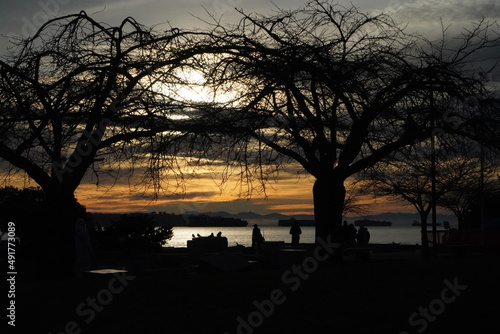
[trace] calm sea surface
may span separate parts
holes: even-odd
[[[251,246],[251,239],[253,223],[245,227],[173,227],[174,234],[172,239],[168,241],[165,247],[187,247],[187,240],[192,239],[192,234],[204,236],[208,236],[213,232],[215,236],[220,230],[223,236],[227,237],[229,246],[243,245],[244,246]],[[388,227],[382,226],[368,227],[371,236],[370,243],[389,244],[393,242],[404,244],[420,244],[420,227],[407,226],[409,227],[393,226]],[[281,226],[258,224],[264,236],[266,241],[280,241],[291,242],[291,236],[289,232],[290,227],[283,227]],[[306,243],[314,243],[314,227],[301,227],[302,233],[300,241]]]

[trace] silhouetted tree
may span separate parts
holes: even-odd
[[[489,151],[485,154],[481,149],[474,149],[469,146],[464,146],[464,149],[470,148],[471,150],[467,154],[471,162],[476,164],[475,168],[475,172],[465,176],[453,186],[451,190],[441,196],[438,200],[438,205],[451,210],[457,218],[458,222],[458,229],[463,230],[471,228],[479,228],[481,223],[481,207],[486,199],[491,198],[500,191],[500,185],[499,181],[495,176],[500,164],[496,155]]]
[[[441,120],[442,130],[479,137],[481,124],[488,118],[496,117],[486,131],[497,133],[498,115],[492,113],[472,114],[460,119],[460,127],[451,121],[455,116],[446,105],[453,103],[460,108],[467,96],[475,97],[484,108],[490,96],[483,76],[479,75],[469,63],[481,50],[498,44],[499,39],[488,23],[481,22],[465,33],[454,47],[449,46],[446,37],[436,43],[406,33],[387,15],[372,15],[361,13],[355,8],[345,8],[327,1],[308,2],[301,10],[279,10],[275,16],[248,15],[241,12],[242,18],[237,25],[229,27],[215,23],[210,33],[213,44],[221,47],[225,51],[206,56],[200,70],[205,71],[208,82],[219,93],[231,98],[229,102],[211,106],[213,113],[206,112],[207,122],[218,126],[221,130],[244,137],[247,141],[232,158],[242,159],[246,177],[269,178],[270,167],[251,167],[276,164],[276,170],[285,163],[294,162],[315,178],[313,193],[317,237],[326,238],[332,234],[334,240],[339,241],[346,192],[345,183],[347,178],[374,165],[394,152],[428,138],[435,129],[433,120]]]
[[[433,197],[432,188],[431,158],[432,150],[429,141],[420,143],[409,148],[395,153],[384,163],[380,163],[361,174],[367,179],[363,184],[377,196],[389,196],[404,200],[414,206],[420,216],[421,226],[422,247],[424,256],[428,258],[428,218],[432,209],[433,199],[437,205],[448,208],[463,205],[452,201],[459,196],[476,202],[480,192],[475,193],[475,199],[471,198],[472,189],[479,189],[481,169],[477,146],[469,141],[462,140],[458,141],[448,135],[443,135],[438,138],[438,145],[434,152],[437,157],[435,165],[435,192]],[[495,166],[489,163],[488,174],[494,170]]]
[[[146,180],[157,179],[168,163],[161,160],[156,152],[171,154],[174,150],[174,139],[185,136],[182,126],[182,117],[177,117],[183,110],[173,91],[181,82],[179,71],[185,60],[197,52],[189,41],[189,34],[173,28],[160,33],[141,25],[129,17],[117,26],[110,26],[97,22],[82,12],[49,20],[31,37],[18,43],[7,58],[0,61],[0,157],[11,165],[12,171],[24,172],[39,185],[45,194],[51,215],[45,223],[48,228],[46,243],[52,253],[47,255],[53,262],[54,271],[60,269],[68,276],[72,271],[74,223],[78,214],[78,206],[74,197],[75,190],[90,167],[98,182],[100,173],[119,174],[120,163],[127,159],[134,165],[143,157]]]
[[[137,213],[135,214],[123,214],[118,221],[113,221],[111,226],[104,231],[97,231],[93,234],[98,238],[107,236],[109,245],[104,245],[102,246],[107,247],[119,244],[118,240],[122,240],[121,245],[123,247],[137,247],[145,249],[157,249],[165,244],[173,235],[172,227],[168,226],[156,226],[153,215]],[[109,237],[113,238],[114,242],[109,240]]]

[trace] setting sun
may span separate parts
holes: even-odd
[[[171,84],[172,83],[167,84],[159,82],[155,84],[156,89],[160,92],[167,98],[171,98],[180,102],[193,103],[225,103],[230,101],[234,97],[233,94],[219,90],[216,90],[208,86],[204,74],[197,70],[185,68],[177,71],[176,76],[178,82]]]

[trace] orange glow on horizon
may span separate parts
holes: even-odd
[[[312,195],[312,182],[311,178],[298,177],[294,174],[281,173],[279,182],[270,184],[265,193],[254,194],[251,199],[241,198],[238,193],[240,188],[235,180],[230,180],[222,187],[218,185],[212,176],[207,173],[186,182],[182,189],[175,193],[161,194],[155,201],[151,192],[142,195],[126,182],[118,182],[113,186],[97,186],[89,181],[82,183],[77,190],[75,194],[80,203],[85,206],[89,212],[106,213],[119,213],[161,211],[179,214],[189,211],[208,212],[224,211],[235,213],[252,211],[261,214],[278,213],[286,215],[314,215],[314,209]],[[347,214],[347,217],[369,215],[387,212],[416,213],[414,208],[399,201],[366,196],[358,201],[367,211],[363,214]],[[32,186],[37,186],[34,182],[18,177],[17,180],[12,179],[10,184],[20,188]]]

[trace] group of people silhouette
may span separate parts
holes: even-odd
[[[362,246],[367,246],[370,240],[370,234],[368,230],[365,226],[360,226],[358,231],[353,223],[349,224],[344,220],[341,231],[341,236],[342,244],[347,247]],[[266,240],[257,224],[254,224],[254,227],[252,231],[252,246],[258,253],[260,250],[260,245]],[[298,223],[294,221],[291,227],[289,232],[292,238],[291,243],[292,247],[298,246],[300,241],[300,235],[303,233]]]
[[[352,222],[349,226],[345,220],[342,225],[341,234],[342,245],[349,247],[360,246],[364,246],[368,245],[370,238],[370,234],[368,230],[365,226],[360,226],[358,231]]]
[[[203,236],[198,233],[196,236],[193,233],[192,235],[193,240],[195,238],[202,238]],[[217,234],[217,237],[221,237],[222,236],[222,232],[220,230]],[[213,232],[207,237],[214,237],[214,233]]]

